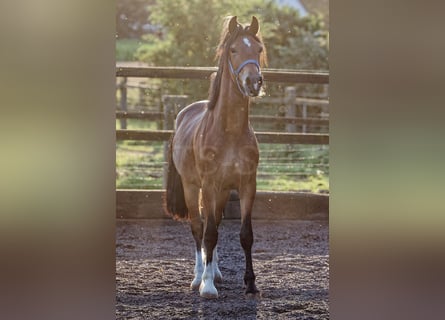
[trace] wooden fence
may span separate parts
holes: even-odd
[[[136,86],[127,83],[127,76],[136,77],[157,78],[161,77],[171,79],[208,79],[211,73],[216,71],[216,68],[209,67],[205,68],[177,67],[118,67],[117,75],[123,77],[117,88],[120,90],[120,110],[116,114],[116,118],[120,119],[121,129],[126,129],[126,119],[142,119],[160,122],[164,120],[164,116],[161,112],[131,111],[127,111],[127,88],[139,89],[139,100],[142,105],[144,94],[144,90],[148,89],[148,86],[140,85]],[[287,87],[283,98],[275,98],[265,97],[252,99],[254,105],[286,105],[286,112],[284,116],[265,116],[251,115],[250,120],[254,123],[282,123],[286,124],[286,132],[297,132],[297,125],[300,126],[302,134],[307,132],[306,128],[310,126],[328,127],[329,123],[328,119],[312,118],[308,117],[308,107],[317,106],[326,109],[328,105],[328,100],[324,99],[314,99],[297,97],[295,87]],[[306,82],[324,84],[328,84],[328,74],[319,72],[302,72],[287,70],[282,70],[266,69],[263,73],[266,81],[273,82]],[[296,117],[297,106],[301,108],[302,117]],[[160,124],[158,128],[164,128]]]
[[[252,123],[285,124],[287,132],[297,132],[297,126],[301,126],[301,132],[306,133],[308,127],[322,127],[328,129],[329,125],[329,120],[325,118],[308,117],[308,108],[313,107],[321,107],[326,109],[328,105],[328,100],[295,97],[295,87],[286,87],[286,95],[282,98],[273,98],[267,97],[259,99],[252,103],[256,105],[285,105],[286,113],[282,116],[249,115],[249,118]],[[121,119],[121,129],[126,130],[126,119],[135,119],[153,121],[158,122],[158,127],[162,129],[165,125],[162,124],[166,117],[163,111],[127,111],[127,89],[132,87],[137,89],[144,90],[144,87],[133,86],[129,86],[123,83],[118,88],[120,92],[120,110],[116,111],[116,119]],[[302,116],[296,118],[297,109],[300,105]],[[184,102],[188,99],[184,97]],[[159,106],[159,110],[163,109]]]
[[[289,193],[263,193],[258,193],[257,197],[256,218],[301,218],[305,219],[328,218],[329,196],[325,194],[311,194],[295,192]],[[125,89],[121,94],[121,111],[116,112],[116,118],[121,120],[121,126],[125,124],[124,119],[143,119],[159,121],[164,121],[163,130],[132,130],[122,129],[116,130],[116,140],[126,140],[164,141],[166,151],[166,143],[174,129],[174,119],[177,112],[185,106],[187,96],[163,96],[164,112],[127,112],[126,107],[127,94]],[[293,89],[286,89],[286,97],[275,102],[290,104],[290,112],[286,118],[282,117],[278,121],[284,121],[288,132],[255,132],[259,143],[304,144],[329,144],[329,135],[318,133],[295,133],[295,125],[328,125],[328,120],[324,119],[298,118],[293,110],[297,103],[320,103],[320,101],[311,101],[311,99],[297,98]],[[117,210],[116,214],[118,218],[162,218],[162,191],[140,190],[117,190]],[[120,85],[122,89],[126,87],[126,77],[162,78],[173,79],[208,79],[217,68],[171,67],[124,67],[117,65],[116,76],[124,78]],[[282,70],[264,69],[263,74],[265,82],[300,83],[306,83],[329,84],[329,74],[320,72],[304,72],[292,70]],[[226,217],[239,218],[239,207],[237,198],[233,198],[226,207]],[[252,121],[264,121],[277,120],[276,117],[264,116],[252,116]],[[275,217],[274,212],[282,212],[279,216]],[[321,104],[327,105],[329,101],[325,100]],[[263,202],[262,208],[257,206]]]
[[[116,76],[121,77],[132,77],[155,78],[178,79],[195,79],[208,80],[213,72],[217,71],[217,67],[136,67],[127,67],[117,64]],[[329,84],[329,74],[326,72],[316,72],[276,69],[263,69],[262,72],[265,82],[298,83]]]

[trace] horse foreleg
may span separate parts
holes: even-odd
[[[255,281],[256,277],[254,273],[253,268],[251,250],[253,243],[253,234],[251,220],[251,215],[249,214],[244,217],[243,216],[240,234],[240,241],[244,251],[245,255],[246,269],[245,268],[244,282],[246,286],[245,294],[247,295],[251,294],[255,295],[259,292],[255,285]]]
[[[218,293],[213,282],[222,282],[222,275],[218,266],[217,242],[218,238],[218,227],[221,221],[223,209],[228,199],[230,190],[220,190],[216,192],[213,188],[203,188],[203,206],[205,219],[203,239],[204,248],[203,248],[205,267],[200,288],[200,295],[207,298],[218,298]]]
[[[246,286],[245,294],[249,296],[251,295],[255,296],[259,292],[255,284],[255,279],[256,277],[253,270],[252,258],[251,251],[254,239],[253,235],[251,219],[251,213],[256,190],[256,185],[252,184],[251,186],[240,191],[241,217],[241,221],[240,242],[245,254],[246,270],[245,268],[244,282]]]
[[[216,222],[213,215],[206,213],[204,229],[203,241],[204,245],[204,254],[203,256],[205,265],[201,283],[199,289],[201,296],[207,298],[217,298],[218,294],[217,290],[214,284],[215,274],[215,265],[216,261],[213,261],[214,255],[214,250],[216,246],[218,235],[217,227],[216,226]]]

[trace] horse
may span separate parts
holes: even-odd
[[[258,142],[248,119],[250,99],[260,94],[263,82],[261,67],[267,63],[266,52],[259,30],[259,23],[257,18],[253,16],[250,25],[241,25],[237,20],[237,16],[226,18],[216,52],[218,63],[218,69],[211,82],[208,99],[192,103],[179,112],[176,119],[176,127],[170,142],[168,161],[168,173],[165,200],[165,212],[175,219],[189,221],[196,246],[194,276],[190,286],[192,290],[199,290],[200,296],[206,298],[218,298],[218,292],[214,283],[223,281],[219,267],[217,251],[218,229],[223,215],[223,211],[231,190],[237,190],[240,198],[241,219],[240,242],[245,254],[245,269],[244,280],[246,296],[255,297],[260,293],[255,284],[255,275],[253,270],[251,250],[253,242],[253,235],[251,219],[254,200],[256,193],[256,175],[259,158]]]

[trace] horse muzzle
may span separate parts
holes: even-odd
[[[254,97],[258,96],[260,93],[263,82],[263,79],[261,74],[256,74],[254,75],[250,75],[244,78],[242,82],[244,91],[245,92],[247,96]]]
[[[229,65],[231,73],[235,76],[235,80],[238,87],[242,94],[246,96],[254,97],[260,94],[263,81],[262,74],[261,76],[260,66],[257,60],[249,59],[240,64],[235,71],[230,60],[229,61]]]

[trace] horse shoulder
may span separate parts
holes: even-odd
[[[238,155],[241,162],[243,168],[248,167],[252,170],[252,166],[257,167],[259,160],[259,149],[257,140],[253,130],[250,129],[245,135],[243,135],[239,142],[238,151]]]
[[[199,115],[204,113],[205,112],[208,101],[206,100],[201,100],[203,101],[198,101],[191,104],[187,106],[179,112],[176,118],[176,123],[177,127],[179,127],[183,121],[189,122],[194,120],[192,119],[200,118]]]

